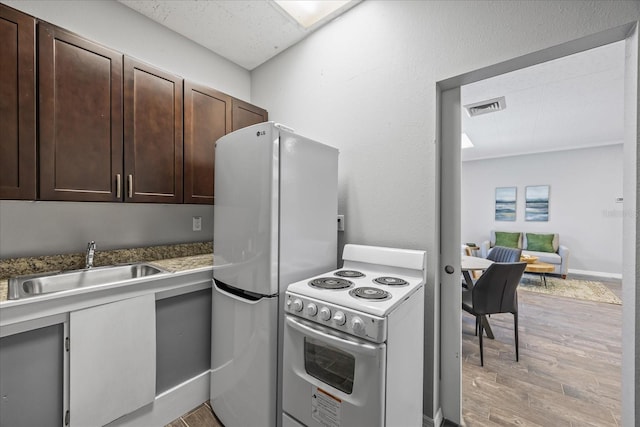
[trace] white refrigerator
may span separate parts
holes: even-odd
[[[337,264],[337,206],[338,150],[295,134],[292,130],[272,122],[266,122],[241,129],[218,139],[215,150],[214,259],[212,310],[212,356],[210,397],[213,410],[225,427],[274,426],[281,424],[283,311],[284,293],[288,284],[335,269]]]

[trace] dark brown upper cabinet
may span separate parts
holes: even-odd
[[[40,128],[40,200],[92,201],[120,201],[121,197],[123,172],[122,165],[122,55],[53,25],[42,22],[38,24],[38,44]]]
[[[232,131],[268,120],[268,111],[212,89],[195,84],[86,39],[78,35],[0,4],[0,199],[112,202],[185,203],[213,204],[215,140]]]
[[[231,114],[232,97],[217,91],[185,80],[184,91],[184,203],[205,204],[213,204],[214,196],[214,177],[215,141],[231,131]]]
[[[127,186],[125,201],[134,202],[182,203],[183,199],[183,79],[129,57],[125,56],[124,63],[124,130],[125,152],[124,163]]]
[[[36,196],[36,127],[35,30],[35,19],[0,3],[0,199],[19,199],[34,200]]]
[[[248,103],[234,98],[232,101],[232,129],[233,131],[255,124],[268,121],[268,115],[267,111]]]

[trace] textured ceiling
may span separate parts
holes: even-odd
[[[462,127],[476,147],[462,151],[462,160],[471,160],[537,152],[545,152],[619,143],[623,141],[624,61],[624,41],[619,42],[464,86],[461,92],[462,106],[505,95],[507,106],[505,110],[477,116],[471,118],[462,112]]]
[[[359,3],[360,0],[350,2],[344,7],[307,29],[300,25],[271,0],[230,1],[210,0],[118,0],[123,4],[178,33],[196,42],[223,57],[249,70],[253,69],[301,40],[340,14]]]
[[[462,127],[476,147],[463,150],[462,161],[619,143],[623,138],[624,42],[619,42],[464,86],[461,91],[462,105],[505,96],[507,106],[506,110],[470,118],[462,112]],[[118,0],[123,4],[241,66],[251,70],[293,45],[337,16],[361,1],[357,0],[308,29],[304,29],[283,12],[272,0],[229,1],[211,0],[144,0]]]

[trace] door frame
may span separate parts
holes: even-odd
[[[623,336],[634,337],[622,342],[622,417],[625,425],[635,425],[635,420],[640,418],[640,400],[635,390],[640,386],[640,377],[636,364],[640,364],[635,347],[640,347],[637,333],[640,329],[640,319],[636,311],[640,296],[634,287],[640,278],[636,229],[640,227],[637,191],[638,187],[638,125],[640,121],[638,103],[638,31],[640,20],[617,27],[440,81],[436,83],[436,129],[438,137],[436,144],[438,188],[438,207],[436,211],[437,237],[439,244],[439,257],[435,283],[440,283],[439,296],[440,303],[438,325],[440,335],[439,348],[435,362],[439,366],[438,393],[434,395],[434,408],[441,408],[443,418],[459,425],[462,419],[461,396],[461,345],[460,240],[460,188],[461,150],[460,87],[475,82],[622,40],[626,40],[625,77],[625,125],[624,148],[625,157],[623,193],[625,204],[623,228]],[[453,266],[453,274],[446,274],[446,266]]]

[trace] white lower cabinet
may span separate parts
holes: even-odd
[[[70,349],[69,354],[69,390],[70,426],[75,427],[102,426],[120,417],[154,401],[156,385],[156,344],[155,295],[151,294],[71,312],[69,322]]]

